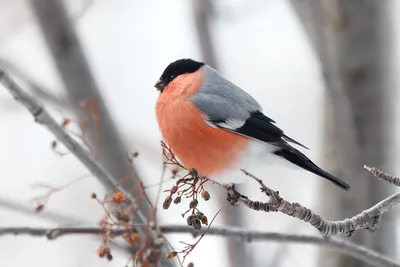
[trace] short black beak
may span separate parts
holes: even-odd
[[[164,90],[165,86],[165,84],[162,79],[159,79],[154,86],[158,91],[162,92]]]

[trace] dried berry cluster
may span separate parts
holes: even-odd
[[[204,189],[204,184],[209,180],[205,177],[200,176],[196,169],[187,170],[177,159],[174,154],[164,142],[161,142],[162,146],[165,165],[171,165],[175,167],[172,172],[174,177],[176,177],[178,172],[177,168],[184,169],[188,173],[176,181],[178,182],[170,189],[163,192],[169,192],[169,195],[165,199],[163,203],[163,208],[168,209],[172,203],[177,204],[181,203],[183,197],[187,199],[191,199],[188,210],[182,214],[184,218],[187,213],[191,212],[187,219],[187,224],[197,230],[201,229],[201,225],[208,225],[208,218],[198,208],[199,203],[198,198],[199,195],[206,201],[210,200],[210,195],[208,191]]]
[[[157,223],[155,209],[153,215],[150,211],[145,221],[139,224],[136,220],[140,205],[142,200],[148,201],[151,208],[153,208],[152,204],[146,195],[142,183],[132,167],[132,173],[118,181],[117,187],[129,180],[134,179],[138,180],[138,185],[128,190],[126,194],[132,194],[128,200],[126,195],[117,190],[110,198],[101,199],[94,193],[90,196],[101,205],[105,212],[105,216],[100,223],[102,230],[102,242],[97,251],[98,256],[109,260],[113,259],[111,248],[112,240],[117,236],[122,236],[127,246],[131,248],[132,254],[129,260],[133,267],[140,266],[140,267],[159,266],[160,254],[160,248],[165,240],[158,231],[155,238],[153,238]],[[100,108],[95,98],[86,101],[82,101],[80,104],[87,114],[86,118],[76,121],[67,118],[63,120],[61,127],[75,136],[77,140],[82,146],[92,157],[97,158],[98,149],[100,144],[99,136],[100,114]],[[49,198],[55,193],[87,177],[87,176],[78,179],[61,187],[56,188],[45,185],[38,185],[48,191],[45,194],[34,199],[37,205],[36,210],[39,212],[43,210]],[[59,146],[57,141],[53,141],[51,147],[57,154],[62,156],[67,154],[59,151]],[[134,158],[138,157],[139,153],[135,152],[128,155],[128,161],[132,164]],[[94,131],[90,131],[93,136],[89,136],[90,142],[87,138],[89,126]]]
[[[106,257],[107,259],[111,261],[113,258],[113,257],[110,252],[110,248],[109,247],[101,246],[97,251],[99,257],[102,258]]]
[[[172,188],[163,192],[169,192],[169,195],[165,199],[163,203],[163,208],[168,209],[173,201],[176,205],[182,202],[182,197],[186,199],[190,199],[189,206],[188,210],[183,213],[182,216],[183,217],[190,212],[191,213],[187,218],[187,224],[197,230],[201,229],[201,224],[208,225],[208,219],[198,208],[199,203],[198,198],[199,194],[207,202],[210,198],[209,192],[204,189],[204,184],[208,181],[207,178],[201,178],[195,169],[191,169],[184,177],[180,178]]]
[[[158,259],[150,259],[150,255],[158,255],[158,253],[151,253],[157,250],[148,244],[150,244],[148,236],[142,236],[135,230],[135,226],[132,222],[135,216],[134,212],[129,207],[127,208],[122,205],[126,202],[126,197],[122,192],[117,191],[113,194],[112,199],[99,200],[94,192],[91,196],[92,198],[97,200],[100,205],[104,208],[106,215],[100,223],[103,230],[103,237],[102,244],[97,252],[99,257],[109,259],[107,260],[112,260],[110,245],[113,241],[113,233],[117,230],[122,230],[122,237],[128,246],[135,249],[136,252],[130,257],[130,261],[134,267],[138,266],[142,267],[157,266]],[[112,213],[108,211],[112,209]]]
[[[200,230],[203,224],[209,227],[201,234],[199,239],[193,244],[189,244],[184,242],[180,242],[186,245],[182,250],[178,251],[173,250],[166,254],[167,259],[171,259],[175,257],[179,254],[183,254],[183,262],[186,257],[197,245],[204,236],[215,218],[215,216],[211,222],[209,226],[209,224],[207,216],[199,210],[199,196],[206,201],[210,200],[211,197],[209,192],[204,187],[206,182],[211,181],[206,177],[200,176],[197,170],[193,168],[189,170],[180,163],[176,158],[174,154],[164,142],[162,142],[164,160],[164,164],[167,165],[173,166],[172,172],[173,178],[179,177],[174,186],[171,189],[163,191],[169,193],[164,200],[162,208],[167,209],[171,206],[172,202],[175,204],[179,204],[182,202],[182,198],[190,200],[187,211],[182,214],[184,218],[189,212],[190,214],[186,219],[187,224],[196,230]],[[179,175],[180,170],[185,170],[186,174],[182,176]],[[193,263],[189,263],[187,267],[194,267]]]

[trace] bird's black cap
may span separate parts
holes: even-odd
[[[188,58],[184,59],[180,59],[173,62],[168,65],[163,72],[160,78],[155,85],[156,89],[162,92],[165,87],[166,86],[174,79],[180,75],[188,73],[192,73],[195,72],[201,68],[206,63],[202,62],[196,61],[192,59]]]

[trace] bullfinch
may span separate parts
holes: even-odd
[[[169,64],[165,69],[154,87],[160,92],[155,108],[158,125],[164,140],[186,168],[195,168],[200,174],[213,179],[229,176],[233,169],[245,168],[247,163],[257,160],[279,159],[308,171],[326,179],[343,189],[349,190],[350,186],[345,182],[323,170],[292,145],[308,148],[288,136],[279,128],[275,125],[275,121],[264,114],[260,105],[253,97],[231,82],[220,75],[216,70],[204,63],[189,59],[180,59]]]

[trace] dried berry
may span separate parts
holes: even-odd
[[[167,196],[163,203],[163,209],[167,209],[169,208],[172,201],[172,197],[171,196]]]
[[[201,193],[202,198],[207,201],[210,199],[210,195],[208,191],[204,190],[202,190]]]
[[[98,196],[94,193],[92,193],[91,196],[91,198],[96,199],[97,197]]]
[[[131,232],[130,239],[137,242],[141,241],[140,240],[140,235],[138,233],[134,232],[132,234]]]
[[[58,144],[56,140],[52,141],[51,145],[52,149],[56,149],[57,145]]]
[[[201,218],[201,222],[205,225],[208,225],[208,218],[206,216],[202,216]]]
[[[98,256],[101,258],[103,258],[105,256],[106,252],[105,248],[104,247],[100,247],[97,251]]]
[[[190,216],[189,215],[187,219],[187,223],[190,227],[191,225],[192,227],[194,220],[196,220],[196,216],[195,215],[191,215]]]
[[[120,221],[125,222],[129,222],[130,219],[128,214],[122,213],[118,211],[115,214],[117,219]]]
[[[177,256],[177,252],[175,251],[171,251],[167,253],[166,256],[167,259],[171,259]]]
[[[192,227],[196,230],[200,230],[201,228],[201,221],[199,219],[195,219],[193,222]]]
[[[108,253],[107,256],[107,258],[110,262],[113,258],[112,254]]]
[[[64,128],[72,121],[68,118],[65,118],[62,123],[62,128]]]
[[[35,210],[37,211],[35,212],[39,212],[43,211],[44,207],[44,205],[42,204],[38,204]]]
[[[126,200],[126,196],[120,192],[118,191],[114,193],[113,197],[113,201],[117,204],[121,204],[125,202]]]
[[[175,204],[179,204],[181,201],[181,196],[179,196],[175,198],[174,201]]]
[[[192,209],[196,208],[198,204],[198,200],[196,199],[194,199],[190,202],[189,207]]]

